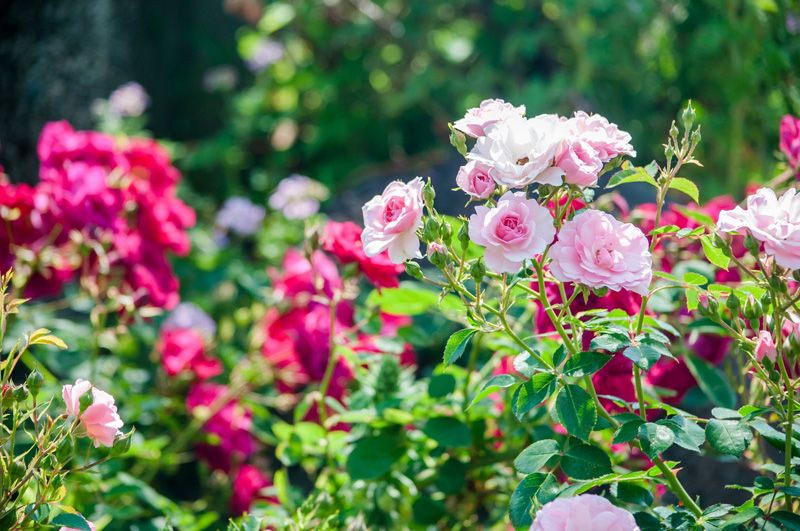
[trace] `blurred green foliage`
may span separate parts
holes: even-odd
[[[239,91],[227,92],[228,116],[222,129],[211,138],[191,144],[184,162],[198,191],[220,197],[250,189],[261,193],[292,172],[301,172],[341,190],[365,177],[389,171],[423,170],[441,161],[448,143],[446,125],[485,98],[496,97],[527,106],[529,116],[545,112],[567,114],[579,109],[601,113],[631,133],[642,164],[662,153],[660,136],[687,99],[693,99],[707,142],[699,156],[715,182],[704,183],[706,195],[738,188],[747,182],[767,180],[773,168],[780,116],[800,109],[796,78],[800,60],[800,40],[790,32],[800,30],[791,0],[663,0],[528,2],[521,0],[326,0],[296,0],[265,3],[259,24],[240,28],[238,47],[243,59],[250,59],[264,38],[281,43],[286,49],[281,59],[245,80]]]

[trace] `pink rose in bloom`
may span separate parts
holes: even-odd
[[[385,287],[397,287],[399,283],[398,277],[404,270],[403,265],[393,263],[389,258],[387,252],[383,252],[371,257],[366,256],[361,239],[362,229],[353,222],[346,222],[342,223],[329,221],[321,237],[321,243],[324,250],[330,253],[339,260],[341,264],[357,263],[360,271],[364,274],[368,281],[378,288]]]
[[[474,199],[485,199],[492,196],[495,190],[496,185],[492,177],[489,175],[490,167],[485,164],[475,161],[470,161],[460,168],[457,175],[456,180],[457,185]]]
[[[223,369],[221,362],[217,359],[211,358],[205,355],[205,343],[204,338],[198,331],[190,329],[175,329],[171,330],[162,330],[155,346],[157,352],[161,355],[162,363],[168,375],[173,376],[185,371],[192,372],[201,380],[210,378],[220,374]]]
[[[362,243],[367,256],[372,257],[388,249],[389,259],[396,264],[400,264],[409,259],[422,257],[419,248],[419,240],[415,232],[421,225],[423,209],[422,189],[424,185],[422,179],[418,177],[407,184],[397,181],[388,185],[381,196],[376,196],[362,207],[365,228],[362,234]]]
[[[550,266],[550,270],[555,278],[564,282],[574,282],[594,288],[606,287],[614,291],[626,289],[644,296],[648,294],[652,275],[652,263],[649,251],[649,243],[642,231],[630,224],[622,223],[609,214],[593,210],[586,210],[564,224],[559,234],[559,240],[550,248],[550,255],[553,260]]]
[[[765,356],[770,359],[774,363],[777,359],[777,350],[776,345],[770,332],[761,330],[759,334],[755,349],[755,355],[757,360],[761,362]]]
[[[568,119],[566,123],[571,135],[577,136],[580,140],[590,145],[597,153],[601,162],[605,163],[622,154],[635,157],[636,153],[630,143],[631,139],[630,134],[620,130],[617,125],[610,122],[599,114],[589,115],[583,111],[577,111],[572,118]]]
[[[81,531],[74,528],[61,527],[59,531]],[[86,521],[91,531],[96,531],[96,526],[91,522],[87,520],[88,521]]]
[[[94,446],[98,448],[101,443],[107,447],[113,446],[115,436],[120,433],[120,428],[124,425],[118,414],[114,399],[111,395],[92,386],[91,382],[79,378],[74,385],[64,385],[62,391],[63,399],[66,405],[66,411],[72,417],[78,418],[87,436],[94,440]],[[93,398],[93,402],[81,414],[80,397],[91,390]]]
[[[230,510],[232,515],[240,516],[249,510],[255,500],[267,500],[272,503],[279,503],[277,499],[273,497],[267,497],[260,493],[262,489],[272,486],[272,481],[262,472],[257,468],[246,463],[239,468],[232,484],[232,493],[230,501]]]
[[[556,166],[564,170],[564,181],[569,184],[587,187],[595,185],[598,179],[598,175],[602,170],[604,165],[600,158],[599,153],[588,143],[576,137],[571,137],[562,144],[557,155]]]
[[[469,136],[476,138],[484,136],[486,127],[502,120],[509,116],[524,116],[526,111],[525,106],[515,107],[511,104],[499,99],[487,99],[482,102],[479,107],[469,109],[464,118],[456,121],[453,125],[454,128],[465,133]]]
[[[160,197],[174,195],[176,187],[181,178],[180,172],[171,164],[169,155],[165,149],[154,140],[142,138],[130,138],[122,153],[130,167],[130,174],[133,178],[131,185],[132,189],[139,195],[154,194]]]
[[[555,227],[549,211],[531,199],[527,199],[523,192],[506,192],[498,201],[496,207],[491,209],[485,206],[476,206],[476,213],[470,217],[468,227],[469,237],[474,243],[486,247],[484,259],[487,266],[498,273],[517,273],[523,266],[524,259],[532,259],[536,255],[542,253],[555,237]]]
[[[231,398],[220,407],[218,411],[209,418],[203,426],[202,431],[218,436],[219,445],[200,444],[197,448],[198,454],[214,468],[226,471],[230,469],[234,458],[238,461],[244,461],[257,451],[256,441],[250,432],[252,424],[252,413],[239,403],[237,399]],[[208,408],[213,406],[229,392],[228,387],[210,382],[203,382],[192,385],[186,400],[186,407],[188,411],[193,413],[196,408],[206,408],[201,414],[207,414]]]
[[[468,155],[469,160],[479,162],[489,167],[489,174],[497,184],[503,185],[513,188],[523,188],[534,183],[561,185],[564,171],[553,165],[559,147],[566,133],[564,126],[555,115],[542,115],[528,119],[513,115],[488,127],[485,136],[480,138]]]
[[[342,289],[342,281],[337,268],[333,261],[321,251],[313,251],[310,261],[303,252],[294,247],[287,249],[282,264],[282,271],[269,267],[268,272],[271,279],[275,296],[279,299],[295,299],[299,297],[307,299],[318,292],[328,297],[332,297],[334,290]]]
[[[779,145],[782,152],[786,155],[789,165],[793,168],[797,170],[800,163],[800,118],[790,115],[786,115],[781,119],[780,130],[780,141]]]
[[[728,232],[748,230],[755,239],[764,243],[764,249],[767,254],[772,255],[779,265],[792,269],[800,269],[800,197],[795,189],[788,189],[779,199],[771,188],[762,188],[747,198],[747,209],[736,206],[733,210],[720,212],[718,226],[721,231]]]
[[[600,496],[589,494],[585,494],[569,498],[559,498],[546,504],[536,513],[536,517],[530,529],[532,531],[640,531],[632,515],[629,511],[615,506],[606,499]]]

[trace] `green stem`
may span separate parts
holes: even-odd
[[[656,456],[653,459],[653,463],[658,467],[673,492],[677,495],[679,499],[694,515],[698,517],[702,516],[702,511],[700,508],[686,491],[676,476],[672,471],[660,457]]]
[[[639,406],[640,417],[647,422],[645,405],[644,404],[644,397],[642,387],[641,376],[641,372],[638,366],[634,364],[633,369],[633,373],[635,385],[635,390]]]

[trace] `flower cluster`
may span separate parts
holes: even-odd
[[[186,230],[195,224],[195,212],[175,196],[181,174],[171,165],[167,152],[156,141],[140,138],[118,140],[109,135],[92,131],[76,131],[65,121],[46,124],[37,147],[41,164],[40,181],[35,187],[0,182],[3,189],[2,210],[8,230],[0,236],[0,261],[5,268],[15,264],[27,281],[28,294],[35,295],[57,293],[65,282],[81,277],[81,283],[97,296],[106,295],[111,287],[129,300],[125,307],[151,306],[172,309],[178,302],[178,281],[172,272],[168,259],[168,254],[186,255],[191,245]]]

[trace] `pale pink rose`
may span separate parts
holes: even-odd
[[[774,255],[775,263],[791,269],[800,269],[800,198],[795,189],[789,189],[778,199],[774,191],[768,188],[762,188],[747,198],[747,210],[737,206],[732,210],[720,212],[718,226],[721,231],[728,232],[748,230],[755,239],[764,243],[764,250],[769,255]]]
[[[589,115],[583,111],[576,111],[574,116],[566,121],[567,126],[571,134],[590,145],[597,152],[600,159],[604,164],[622,153],[632,157],[637,155],[630,142],[632,137],[628,133],[619,129],[617,125],[610,122],[599,114]]]
[[[553,260],[550,266],[550,271],[557,280],[582,284],[594,288],[606,287],[614,291],[626,289],[644,296],[648,294],[652,275],[652,262],[647,239],[640,229],[630,224],[620,222],[609,214],[593,210],[586,210],[564,224],[559,233],[558,240],[550,249],[550,255]]]
[[[542,115],[529,119],[516,115],[511,116],[486,128],[486,136],[479,138],[467,158],[482,163],[490,168],[489,173],[496,183],[513,188],[522,188],[534,183],[560,185],[565,171],[553,165],[557,151],[565,137],[566,131],[564,124],[554,115]]]
[[[91,382],[79,378],[74,385],[64,385],[62,392],[63,399],[66,405],[66,411],[71,417],[78,418],[87,436],[94,440],[94,446],[98,448],[101,443],[107,447],[113,446],[115,436],[120,433],[120,428],[124,425],[118,414],[114,398],[109,394],[92,386]],[[93,396],[93,402],[81,414],[80,397],[90,390]]]
[[[511,115],[524,116],[526,111],[525,106],[515,107],[511,104],[499,99],[487,99],[482,102],[479,107],[469,109],[464,118],[456,121],[453,125],[454,128],[465,133],[469,136],[477,138],[485,135],[485,128],[492,124],[502,120]]]
[[[781,119],[780,130],[780,141],[779,145],[781,150],[787,157],[787,161],[792,168],[797,169],[800,164],[800,118],[790,115],[786,115]]]
[[[772,336],[768,331],[760,331],[759,334],[755,349],[755,354],[758,361],[761,362],[765,356],[770,359],[774,363],[777,359],[777,348]]]
[[[445,246],[439,243],[435,242],[431,242],[428,246],[427,251],[427,255],[429,258],[436,252],[438,252],[444,256],[447,256],[447,250]]]
[[[73,528],[61,527],[59,531],[80,531],[77,529]],[[86,521],[91,531],[96,531],[96,527],[92,522]]]
[[[626,510],[615,506],[601,496],[589,494],[584,494],[570,498],[559,498],[546,504],[536,513],[536,517],[529,531],[640,531],[632,514]]]
[[[556,166],[564,170],[564,181],[569,184],[587,187],[597,184],[598,176],[604,165],[600,158],[599,153],[588,143],[577,137],[571,137],[564,141],[557,155]]]
[[[487,266],[498,273],[517,273],[523,266],[524,259],[532,259],[536,255],[542,253],[555,237],[555,229],[553,219],[548,210],[538,204],[535,200],[527,199],[523,192],[507,192],[498,200],[496,208],[481,206],[476,207],[476,213],[470,217],[468,228],[469,237],[474,243],[486,247],[484,259]]]
[[[419,240],[415,232],[421,225],[424,204],[422,198],[423,180],[418,177],[406,184],[398,181],[393,182],[387,186],[382,195],[376,196],[362,207],[365,228],[361,236],[364,251],[368,257],[373,257],[388,249],[389,259],[397,265],[411,258],[422,258],[419,248]]]
[[[784,321],[783,328],[783,334],[794,339],[794,341],[800,344],[800,315],[791,311],[788,315],[789,319]]]
[[[474,199],[485,199],[492,196],[497,185],[489,174],[490,167],[480,162],[474,161],[470,161],[460,168],[456,178],[457,185]]]

